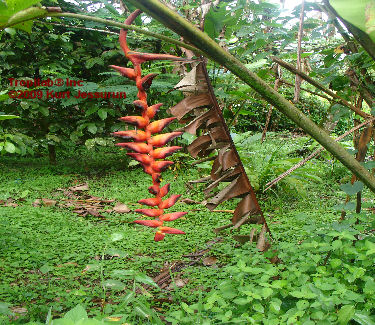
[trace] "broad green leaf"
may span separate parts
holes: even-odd
[[[121,291],[125,289],[126,287],[124,283],[120,281],[112,279],[108,279],[103,282],[103,287],[109,288],[110,289],[117,290]]]
[[[98,110],[98,108],[95,104],[95,106],[91,106],[87,111],[86,109],[85,115],[88,116],[89,116],[94,113]]]
[[[354,306],[350,305],[346,305],[342,307],[341,308],[338,313],[338,323],[344,325],[348,324],[355,314],[355,310]]]
[[[351,0],[329,0],[330,3],[340,16],[363,31],[363,32],[368,33],[372,40],[375,41],[375,4],[375,0],[366,0],[356,1],[355,6]]]
[[[9,153],[15,153],[16,149],[15,145],[13,143],[9,142],[5,142],[4,146],[4,150],[8,152]]]
[[[113,256],[116,256],[122,258],[128,256],[128,253],[122,250],[114,248],[110,248],[106,250],[105,254]]]
[[[123,239],[124,238],[123,234],[119,233],[115,233],[111,234],[111,238],[110,236],[112,242],[118,241]]]
[[[375,325],[375,320],[369,316],[361,312],[355,312],[355,314],[352,319],[361,325]]]
[[[343,190],[346,194],[350,196],[355,194],[361,191],[362,191],[363,187],[363,183],[361,181],[357,181],[352,184],[349,182],[340,186],[341,190]]]
[[[21,1],[23,0],[14,2],[17,3],[17,9],[14,9],[11,16],[8,18],[7,22],[1,22],[0,29],[4,28],[4,25],[10,25],[14,28],[23,30],[29,32],[31,32],[33,21],[35,19],[43,17],[47,14],[47,10],[40,7],[32,7],[28,8],[30,6],[24,7],[28,9],[18,9],[22,7],[27,3],[36,3],[40,1]]]
[[[90,133],[95,134],[97,131],[97,127],[94,123],[90,123],[87,127],[87,128]]]
[[[306,300],[299,300],[296,304],[297,309],[299,310],[303,310],[307,308],[308,308],[309,304],[310,303]]]
[[[45,274],[51,271],[52,269],[53,271],[53,267],[51,266],[47,263],[46,263],[39,269],[41,273]]]
[[[369,255],[375,254],[375,243],[374,243],[370,241],[366,240],[365,245],[367,249],[368,247],[368,251],[366,253],[367,257]]]
[[[39,110],[42,115],[45,116],[49,116],[49,111],[48,107],[43,106],[39,106]]]
[[[263,288],[261,292],[262,297],[265,299],[266,299],[272,295],[273,291],[271,288]]]
[[[107,111],[104,109],[100,109],[98,112],[98,116],[103,120],[105,120],[107,117]]]
[[[137,273],[133,270],[113,270],[112,272],[112,276],[115,277],[134,277],[136,274]]]
[[[4,302],[0,302],[0,316],[1,314],[5,315],[12,314],[11,310],[8,308],[11,307],[11,304],[9,304]]]
[[[30,7],[40,2],[42,0],[6,0],[6,4],[9,9],[15,12],[17,12]]]
[[[46,318],[45,325],[51,325],[52,323],[52,307],[50,307]]]
[[[282,302],[280,299],[276,298],[275,298],[271,300],[269,306],[271,312],[276,313],[276,314],[280,312],[280,310]]]
[[[264,308],[260,303],[256,303],[253,305],[253,309],[258,312],[260,313],[264,313]]]
[[[144,284],[152,286],[156,288],[159,288],[157,284],[155,283],[153,279],[146,275],[142,274],[139,274],[135,276],[135,280]]]
[[[68,320],[70,320],[77,323],[80,321],[88,319],[88,318],[87,314],[85,310],[81,305],[78,305],[66,313],[63,319]]]
[[[267,60],[265,59],[261,59],[261,60],[249,64],[245,64],[245,65],[248,69],[252,71],[258,68],[262,67],[267,64]]]

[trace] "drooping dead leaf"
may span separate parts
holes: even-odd
[[[168,111],[181,122],[188,122],[184,129],[188,133],[199,135],[188,147],[189,153],[194,157],[206,157],[213,154],[214,160],[211,172],[205,192],[206,199],[205,204],[211,211],[224,201],[235,198],[242,198],[234,212],[231,225],[237,228],[246,223],[256,223],[263,224],[264,231],[257,237],[260,241],[258,245],[262,251],[267,245],[264,232],[270,232],[251,185],[233,142],[212,88],[204,61],[197,65],[193,65],[191,70],[176,87],[181,89],[185,95],[189,92],[188,96]],[[215,193],[217,186],[224,182],[231,182],[226,187]],[[217,229],[226,229],[227,225]],[[193,85],[194,79],[197,84]]]
[[[129,213],[131,211],[127,206],[127,205],[122,203],[118,203],[118,205],[117,203],[113,209],[114,212],[119,213]]]

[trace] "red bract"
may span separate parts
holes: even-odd
[[[160,132],[173,121],[175,117],[166,118],[152,122],[149,121],[156,115],[162,104],[156,104],[148,107],[146,90],[150,88],[153,80],[158,74],[149,74],[142,77],[141,64],[147,61],[160,60],[176,60],[181,61],[182,59],[172,55],[164,54],[142,53],[129,50],[127,42],[127,30],[120,30],[120,45],[125,55],[133,64],[133,68],[128,68],[111,65],[110,67],[121,73],[122,76],[134,81],[138,90],[137,99],[133,102],[135,107],[140,110],[141,116],[129,116],[121,117],[120,120],[132,125],[136,125],[136,130],[131,130],[114,132],[112,135],[135,141],[133,142],[117,143],[118,146],[126,148],[132,151],[128,155],[139,162],[142,166],[145,172],[152,177],[152,185],[148,189],[151,194],[155,196],[154,198],[141,199],[137,202],[154,208],[149,209],[138,209],[134,211],[146,216],[156,218],[152,220],[136,220],[135,223],[154,228],[158,228],[154,238],[155,241],[163,240],[166,234],[186,234],[178,229],[163,226],[164,222],[176,220],[188,212],[176,212],[164,214],[164,210],[173,206],[177,201],[181,195],[173,195],[164,200],[161,199],[169,193],[170,184],[160,185],[161,181],[161,172],[174,163],[171,161],[162,160],[182,148],[177,146],[162,147],[167,143],[182,134],[182,132],[175,132],[153,135]],[[126,19],[125,24],[131,24],[142,11],[136,10]]]

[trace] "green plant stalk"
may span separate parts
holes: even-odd
[[[197,28],[184,18],[179,15],[157,0],[129,0],[131,3],[183,37],[204,52],[208,57],[224,66],[237,76],[261,95],[266,100],[293,121],[307,133],[311,136],[344,165],[375,193],[375,179],[373,175],[350,155],[343,147],[335,142],[323,129],[319,128],[316,124],[254,73],[247,69],[238,59],[222,48],[206,34]]]

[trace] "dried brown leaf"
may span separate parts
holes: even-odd
[[[41,200],[40,199],[36,199],[32,204],[33,207],[40,207],[41,203]]]
[[[251,192],[243,198],[237,206],[233,215],[232,219],[232,223],[235,224],[243,217],[247,214],[248,215],[260,214],[261,212],[260,208],[257,202],[254,198],[255,194],[252,193],[254,192]]]
[[[43,198],[41,200],[43,205],[47,207],[55,206],[57,203],[57,201],[55,200]]]
[[[211,266],[217,263],[217,261],[218,261],[216,257],[212,256],[207,256],[209,257],[205,257],[202,262],[204,266]]]
[[[181,120],[186,114],[190,112],[194,109],[200,107],[205,107],[211,104],[211,99],[208,93],[202,93],[204,94],[194,95],[190,96],[186,98],[173,107],[166,111],[168,112],[179,120]]]
[[[89,188],[88,184],[81,184],[71,187],[69,187],[69,191],[70,190],[74,192],[81,191],[88,191],[89,189]]]
[[[207,208],[211,210],[212,210],[221,203],[232,198],[237,197],[249,191],[248,184],[247,180],[243,174],[239,176],[226,187],[221,191],[212,199],[206,204]]]
[[[122,203],[118,203],[113,209],[114,212],[119,213],[129,213],[131,210],[127,207],[128,206]]]

